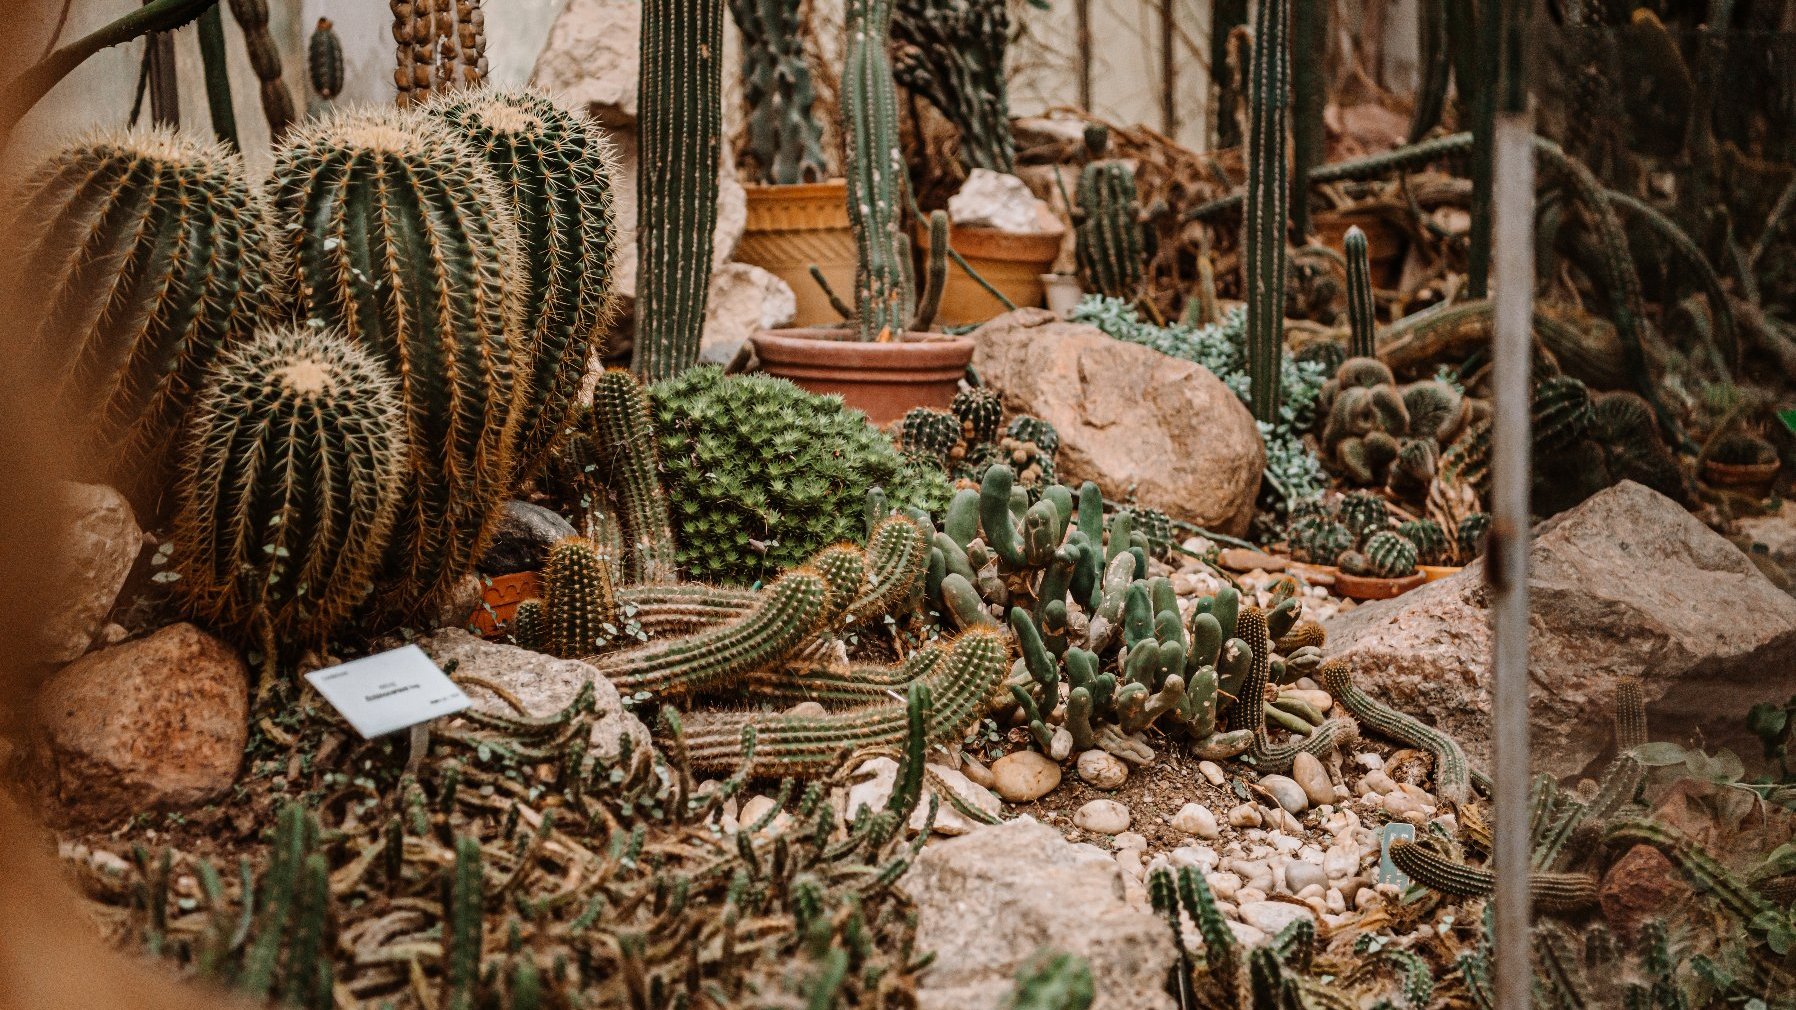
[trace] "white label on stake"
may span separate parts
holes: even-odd
[[[472,704],[469,698],[418,646],[412,645],[308,673],[305,679],[367,740],[464,710]]]
[[[1377,883],[1390,883],[1405,888],[1409,886],[1410,878],[1394,865],[1390,856],[1391,842],[1400,839],[1413,842],[1416,836],[1415,826],[1407,823],[1394,822],[1386,824],[1380,834],[1381,856]]]

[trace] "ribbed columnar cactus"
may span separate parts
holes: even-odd
[[[730,13],[743,38],[743,98],[749,111],[746,129],[748,151],[754,160],[758,181],[767,184],[790,184],[821,181],[827,174],[827,165],[821,145],[821,125],[811,110],[817,98],[805,50],[800,0],[729,0]]]
[[[876,340],[882,333],[894,336],[908,330],[916,300],[911,278],[909,243],[902,230],[902,193],[908,170],[899,140],[896,89],[888,56],[893,0],[847,0],[846,9],[847,52],[841,82],[844,129],[848,211],[857,247],[856,320],[861,341]]]
[[[198,615],[247,638],[264,632],[278,639],[316,642],[328,634],[368,593],[407,481],[405,419],[395,383],[376,358],[336,331],[291,326],[267,330],[227,351],[213,366],[192,407],[181,452],[173,542],[174,587]]]
[[[1418,720],[1373,699],[1352,682],[1350,661],[1337,657],[1326,661],[1319,671],[1319,678],[1325,690],[1357,720],[1373,731],[1403,743],[1430,751],[1435,756],[1435,792],[1444,800],[1455,805],[1465,802],[1471,795],[1471,771],[1462,748],[1453,738]]]
[[[252,67],[260,83],[260,97],[271,137],[279,141],[296,118],[295,103],[283,79],[283,69],[279,50],[269,30],[269,14],[267,0],[229,0],[229,7],[243,34]]]
[[[385,568],[402,608],[427,605],[466,573],[482,551],[510,481],[517,403],[525,388],[515,373],[529,362],[519,339],[518,237],[508,198],[476,149],[434,118],[381,109],[331,115],[296,129],[276,152],[272,192],[279,224],[277,258],[296,280],[300,315],[347,331],[379,355],[400,380],[415,470]]]
[[[1247,353],[1252,411],[1257,420],[1274,423],[1279,416],[1285,294],[1287,269],[1285,240],[1288,223],[1289,177],[1287,146],[1290,66],[1287,33],[1289,17],[1288,0],[1269,0],[1259,4],[1254,38],[1250,94],[1250,134],[1248,142],[1248,182],[1243,261],[1247,296]]]
[[[637,330],[631,368],[651,381],[672,377],[693,364],[698,356],[712,264],[721,150],[721,79],[723,0],[645,0],[642,13],[639,121]]]
[[[550,549],[544,571],[545,652],[564,658],[578,658],[595,654],[616,634],[617,608],[610,577],[609,565],[599,549],[590,541],[575,536],[559,542]]]
[[[1455,862],[1414,842],[1400,839],[1391,843],[1389,852],[1392,863],[1419,883],[1433,890],[1458,898],[1486,897],[1494,891],[1495,879],[1492,871]],[[1598,881],[1593,875],[1576,873],[1538,873],[1530,873],[1529,886],[1534,907],[1546,912],[1577,912],[1596,904]]]
[[[627,370],[611,369],[600,376],[594,390],[590,420],[594,450],[609,475],[620,505],[620,517],[626,549],[622,568],[629,583],[658,583],[674,581],[677,576],[677,550],[670,523],[667,501],[661,482],[654,428],[647,394],[638,378]]]
[[[479,148],[507,195],[517,223],[523,272],[524,333],[531,357],[515,455],[518,481],[538,473],[562,438],[573,415],[587,366],[614,308],[616,243],[613,195],[616,155],[596,122],[584,114],[564,111],[545,95],[533,90],[479,90],[450,92],[429,104],[425,110],[447,122]]]
[[[1344,245],[1347,275],[1348,317],[1350,332],[1348,355],[1352,358],[1376,359],[1375,342],[1376,314],[1369,260],[1369,244],[1363,231],[1355,225],[1345,234]]]
[[[1079,267],[1086,279],[1086,289],[1109,297],[1131,300],[1137,295],[1142,281],[1144,258],[1137,189],[1132,168],[1124,161],[1106,160],[1089,163],[1082,170],[1077,192],[1079,220],[1076,226],[1076,250]]]
[[[68,439],[102,477],[135,493],[145,508],[162,487],[162,467],[181,419],[207,367],[227,345],[247,339],[268,316],[276,289],[269,262],[267,216],[239,158],[221,145],[155,128],[82,140],[46,161],[17,185],[5,276],[10,304],[33,309],[13,321],[23,357],[14,364],[31,369],[65,411]]]
[[[342,92],[345,77],[344,58],[341,40],[335,30],[331,19],[320,17],[308,44],[308,77],[314,92],[321,99],[327,101],[334,99]]]

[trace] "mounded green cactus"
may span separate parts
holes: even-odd
[[[761,375],[726,376],[715,368],[699,368],[650,387],[664,486],[668,496],[681,569],[691,578],[743,585],[801,563],[827,544],[860,538],[864,531],[863,505],[868,488],[883,487],[897,506],[940,507],[938,502],[921,500],[938,494],[945,479],[938,472],[932,485],[917,471],[908,468],[891,443],[858,412],[844,409],[839,398],[810,394],[784,380]]]
[[[1442,445],[1450,443],[1458,434],[1464,423],[1464,396],[1451,385],[1439,380],[1422,380],[1405,386],[1402,391],[1402,397],[1409,420],[1408,431],[1412,436],[1432,438]]]
[[[1376,578],[1403,578],[1415,573],[1418,554],[1415,544],[1395,531],[1386,530],[1374,533],[1364,541],[1360,549],[1366,560],[1366,574]]]
[[[579,658],[595,654],[611,642],[618,626],[618,609],[610,578],[610,566],[600,551],[591,541],[575,537],[560,541],[549,550],[544,572],[546,632],[543,651],[562,658]]]
[[[167,460],[178,428],[206,370],[225,347],[247,340],[261,324],[272,321],[279,288],[269,262],[267,213],[238,156],[222,145],[158,128],[100,135],[71,146],[41,164],[15,187],[6,283],[10,304],[37,309],[20,317],[22,361],[64,413],[63,425],[84,466],[131,494],[146,512],[163,487]]]
[[[1302,560],[1321,565],[1334,565],[1341,554],[1354,548],[1358,540],[1346,525],[1326,516],[1304,518],[1292,524],[1288,538],[1290,549]]]
[[[1015,440],[1033,444],[1050,459],[1057,455],[1060,445],[1060,437],[1056,428],[1048,421],[1029,415],[1018,415],[1012,419],[1005,429],[1006,435]]]
[[[1372,534],[1391,528],[1390,508],[1382,497],[1371,491],[1354,491],[1344,495],[1339,510],[1339,519],[1361,542]]]
[[[900,422],[898,445],[904,452],[926,455],[934,459],[941,465],[946,465],[950,453],[961,440],[961,422],[955,415],[949,412],[926,407],[915,407],[906,413]]]
[[[337,98],[343,90],[345,75],[342,44],[331,19],[320,17],[308,44],[308,77],[314,93],[321,99],[327,101]]]
[[[1545,454],[1565,448],[1585,436],[1594,419],[1591,396],[1584,383],[1569,376],[1560,375],[1547,378],[1536,385],[1533,393],[1532,426],[1536,451]]]
[[[723,0],[648,0],[642,5],[639,98],[638,246],[637,327],[631,368],[650,381],[671,378],[697,361],[705,317],[717,215],[721,147]]]
[[[1134,172],[1126,161],[1106,160],[1090,162],[1083,167],[1077,189],[1078,215],[1076,226],[1076,251],[1080,271],[1085,277],[1086,289],[1108,297],[1133,300],[1140,290],[1145,262]]]
[[[519,338],[518,240],[509,200],[476,149],[437,120],[385,109],[332,114],[293,130],[276,153],[271,193],[280,226],[277,260],[296,280],[300,316],[347,331],[382,358],[399,378],[414,468],[382,577],[397,585],[397,609],[425,609],[469,571],[483,550],[508,489],[518,404],[526,388],[516,373],[529,362]]]
[[[970,444],[990,443],[996,441],[1002,422],[1003,412],[1002,403],[998,395],[987,387],[980,386],[958,391],[951,401],[951,411],[962,423],[964,440]]]
[[[514,456],[517,481],[528,479],[546,464],[570,424],[588,366],[614,310],[617,245],[613,205],[617,155],[597,124],[588,115],[562,110],[548,96],[531,89],[505,91],[487,88],[444,93],[424,110],[447,123],[474,145],[497,177],[517,223],[522,272],[523,333],[530,358]]]
[[[677,575],[678,553],[670,520],[667,498],[661,480],[655,428],[647,392],[633,372],[611,368],[599,376],[594,389],[589,421],[593,452],[607,475],[621,507],[619,517],[626,549],[623,565],[625,581],[636,584],[673,582]]]
[[[519,602],[508,630],[513,643],[519,647],[536,651],[547,651],[549,638],[546,603],[542,600],[534,598]]]
[[[790,184],[821,181],[827,174],[827,165],[821,145],[822,127],[812,112],[816,97],[805,49],[800,0],[730,0],[729,9],[743,40],[742,88],[749,114],[746,126],[747,149],[755,164],[757,181],[766,184]]]
[[[1288,108],[1290,99],[1289,6],[1284,0],[1259,4],[1254,35],[1250,93],[1250,127],[1243,264],[1247,297],[1247,354],[1252,412],[1257,420],[1275,423],[1279,417],[1287,265],[1286,246],[1290,192],[1288,162]]]
[[[1348,318],[1350,333],[1348,348],[1348,357],[1376,359],[1376,310],[1370,273],[1369,244],[1363,231],[1355,225],[1347,231],[1343,242],[1347,269]]]
[[[225,352],[209,371],[190,414],[181,450],[173,537],[176,588],[195,612],[238,633],[265,632],[280,640],[320,641],[368,595],[402,497],[408,456],[404,419],[395,383],[371,355],[334,331],[289,326],[265,331]]]
[[[1415,548],[1417,563],[1433,565],[1445,563],[1450,550],[1446,535],[1438,523],[1430,519],[1420,519],[1404,522],[1397,527],[1396,533],[1409,541]]]

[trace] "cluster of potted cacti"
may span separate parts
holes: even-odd
[[[1386,598],[1452,573],[1482,552],[1482,540],[1490,522],[1487,514],[1478,511],[1462,517],[1450,531],[1430,518],[1396,519],[1388,502],[1374,491],[1357,490],[1335,499],[1316,499],[1294,507],[1285,540],[1296,560],[1330,569],[1336,588],[1344,595],[1361,598]]]
[[[1007,465],[1015,471],[1019,485],[1032,489],[1055,483],[1055,461],[1060,445],[1059,434],[1049,422],[1027,415],[1017,415],[1004,425],[1002,403],[998,396],[983,386],[957,392],[947,411],[924,407],[912,408],[900,421],[896,435],[897,445],[907,456],[925,466],[938,467],[954,479],[978,484],[993,465]]]

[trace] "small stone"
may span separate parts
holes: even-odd
[[[1263,931],[1252,926],[1233,919],[1228,919],[1227,924],[1237,941],[1244,946],[1249,947],[1263,946],[1268,940],[1268,935]]]
[[[1100,799],[1085,803],[1073,816],[1073,822],[1076,827],[1091,833],[1113,835],[1127,830],[1131,821],[1131,814],[1128,807],[1114,800]]]
[[[1142,850],[1133,848],[1120,849],[1115,856],[1116,862],[1126,875],[1135,880],[1141,880],[1145,875],[1145,871],[1142,861]]]
[[[1323,867],[1307,861],[1294,861],[1287,864],[1284,869],[1287,888],[1292,892],[1300,895],[1307,888],[1313,886],[1325,888],[1329,879]]]
[[[1216,839],[1220,837],[1220,830],[1214,815],[1205,805],[1194,803],[1186,803],[1172,819],[1171,826],[1174,830],[1203,839]]]
[[[86,652],[105,623],[143,548],[144,538],[129,501],[119,492],[105,485],[64,483],[54,488],[55,511],[47,517],[56,536],[48,554],[58,562],[41,580],[39,604],[30,627],[34,629],[39,652],[32,658],[47,662],[69,662]]]
[[[1304,789],[1291,778],[1281,775],[1268,775],[1261,778],[1259,785],[1272,795],[1281,808],[1293,814],[1300,813],[1307,809],[1309,801]]]
[[[1240,572],[1260,571],[1267,572],[1283,571],[1289,565],[1289,559],[1270,555],[1257,551],[1241,548],[1228,548],[1220,551],[1218,561],[1221,566],[1230,570]]]
[[[1344,896],[1339,889],[1331,888],[1325,894],[1325,905],[1329,912],[1337,915],[1345,913],[1347,907]]]
[[[1035,801],[1060,785],[1062,773],[1059,765],[1038,752],[1025,750],[1011,753],[997,760],[991,767],[995,791],[1005,800],[1014,803]]]
[[[1119,851],[1129,849],[1145,850],[1147,846],[1147,841],[1145,837],[1137,832],[1126,831],[1116,835],[1112,840],[1115,848]]]
[[[1382,770],[1374,770],[1366,775],[1363,780],[1370,789],[1382,795],[1398,791],[1397,783],[1387,774]]]
[[[1221,900],[1232,900],[1243,886],[1243,880],[1233,872],[1223,871],[1208,874],[1205,879],[1215,896]]]
[[[1351,905],[1355,902],[1357,896],[1364,890],[1369,890],[1369,885],[1363,877],[1355,876],[1341,881],[1335,888],[1341,893],[1345,901]]]
[[[740,828],[745,829],[756,825],[776,806],[771,798],[761,795],[756,795],[745,802],[738,817]],[[760,827],[760,833],[772,833],[786,826],[789,822],[789,817],[782,812],[768,819],[768,823]]]
[[[1316,917],[1314,912],[1304,906],[1281,901],[1262,901],[1242,902],[1240,909],[1242,921],[1269,935],[1275,935],[1298,919],[1310,919],[1313,923]]]
[[[1229,811],[1227,818],[1230,824],[1236,827],[1260,827],[1263,823],[1263,817],[1258,807],[1252,804],[1242,804]]]
[[[1094,788],[1112,790],[1121,787],[1128,777],[1128,766],[1121,760],[1104,750],[1092,749],[1079,754],[1076,767],[1079,777]]]
[[[1353,759],[1355,763],[1368,771],[1375,771],[1382,770],[1386,764],[1382,755],[1375,753],[1367,752],[1355,754]]]
[[[1321,806],[1331,803],[1335,800],[1334,785],[1321,762],[1314,756],[1306,752],[1299,752],[1293,763],[1291,777],[1302,790],[1311,805]]]
[[[1278,851],[1288,855],[1294,853],[1303,848],[1302,840],[1281,832],[1271,835],[1272,846]]]
[[[1256,879],[1248,882],[1237,894],[1237,902],[1244,904],[1266,901],[1271,885],[1269,880],[1263,881]]]
[[[1632,938],[1646,921],[1660,917],[1663,910],[1690,890],[1665,856],[1658,849],[1645,845],[1635,845],[1611,866],[1601,881],[1598,898],[1604,917],[1623,938]]]
[[[805,701],[795,705],[786,711],[786,715],[809,718],[814,718],[826,715],[827,711],[820,703],[813,701]]]
[[[1223,786],[1226,780],[1224,772],[1214,761],[1204,760],[1199,763],[1198,768],[1203,777],[1213,785],[1218,786]]]
[[[960,770],[969,780],[981,786],[989,789],[996,783],[991,770],[971,754],[962,753],[960,764]]]
[[[1074,742],[1072,734],[1066,727],[1060,726],[1055,728],[1051,736],[1049,750],[1049,756],[1057,762],[1064,761],[1070,755]]]
[[[1198,845],[1185,845],[1174,849],[1169,855],[1170,862],[1177,867],[1194,867],[1205,873],[1214,869],[1221,863],[1221,857],[1210,847]]]
[[[1353,848],[1343,845],[1337,845],[1332,847],[1325,853],[1322,864],[1327,876],[1333,879],[1342,879],[1350,876],[1358,869],[1359,855]]]
[[[549,549],[563,539],[577,536],[577,531],[565,518],[549,509],[524,501],[508,501],[502,506],[491,541],[478,563],[479,570],[491,577],[543,569]]]

